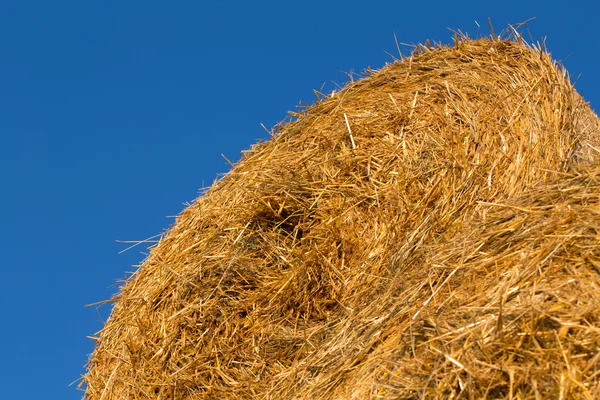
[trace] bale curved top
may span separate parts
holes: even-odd
[[[475,398],[547,398],[560,393],[565,398],[598,398],[600,394],[600,289],[599,218],[598,118],[572,87],[564,71],[544,52],[515,41],[459,39],[452,47],[422,48],[411,56],[373,72],[297,115],[267,142],[254,146],[224,178],[186,209],[115,298],[113,313],[100,333],[84,379],[86,399],[295,399],[448,398],[464,392]]]

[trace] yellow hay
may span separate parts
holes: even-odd
[[[600,125],[595,114],[575,91],[565,73],[545,52],[514,40],[460,38],[451,47],[421,47],[411,56],[371,73],[297,115],[297,120],[284,124],[268,142],[253,146],[226,176],[180,214],[172,228],[153,249],[150,256],[115,296],[113,312],[99,336],[84,379],[86,399],[445,399],[449,398],[600,399],[600,170],[598,163]]]

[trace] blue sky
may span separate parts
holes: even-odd
[[[451,41],[450,27],[475,35],[480,24],[482,33],[490,33],[486,19],[490,16],[497,31],[535,16],[528,29],[534,41],[544,39],[555,58],[562,61],[576,80],[578,89],[597,111],[600,107],[600,46],[596,36],[600,9],[593,1],[550,7],[544,2],[442,2],[360,1],[247,2],[153,1],[23,1],[0,4],[0,209],[4,214],[0,238],[3,307],[0,334],[0,381],[3,399],[80,399],[81,393],[68,385],[79,378],[93,345],[86,337],[98,331],[110,308],[83,307],[108,298],[116,292],[118,280],[144,258],[142,246],[118,255],[128,246],[116,240],[142,240],[164,231],[180,211],[229,166],[220,154],[237,161],[241,150],[268,136],[260,124],[271,127],[302,101],[313,102],[313,88],[330,91],[347,80],[345,72],[381,67],[392,58],[385,52],[397,55],[394,32],[400,42]]]

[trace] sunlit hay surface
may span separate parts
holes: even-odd
[[[372,73],[299,113],[294,121],[282,125],[269,141],[254,146],[232,170],[184,211],[115,298],[112,314],[99,335],[84,378],[86,399],[445,399],[449,398],[600,399],[600,169],[597,162],[600,127],[596,116],[573,88],[566,74],[544,51],[513,40],[460,38],[450,47],[420,47],[412,55]]]

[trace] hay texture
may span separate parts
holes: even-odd
[[[545,51],[516,40],[458,38],[452,46],[419,47],[413,54],[347,85],[342,91],[323,98],[277,129],[267,142],[254,146],[229,173],[180,214],[174,224],[115,298],[112,314],[99,335],[84,378],[85,399],[463,399],[600,399],[600,169],[598,165],[600,127],[597,116],[575,91],[564,71]]]

